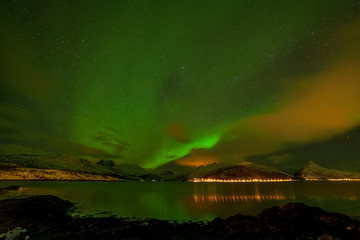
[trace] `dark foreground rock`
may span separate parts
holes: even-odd
[[[263,210],[257,217],[238,214],[226,219],[217,218],[208,223],[200,222],[172,222],[154,219],[146,220],[130,220],[112,217],[96,218],[89,217],[85,218],[72,218],[66,213],[75,206],[69,202],[53,196],[38,196],[22,199],[9,199],[0,201],[0,239],[6,239],[6,233],[16,237],[10,239],[324,239],[360,239],[360,222],[341,214],[324,212],[321,208],[311,207],[301,203],[289,203],[279,207],[274,207]]]

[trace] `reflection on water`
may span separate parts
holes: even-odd
[[[278,188],[277,184],[270,184],[265,185],[257,184],[245,184],[237,183],[224,185],[212,184],[211,185],[195,184],[194,193],[194,200],[196,204],[201,201],[203,203],[206,201],[214,203],[227,203],[231,202],[235,203],[254,202],[261,202],[265,201],[276,200],[295,199],[295,195],[291,192],[286,195],[282,188]]]
[[[194,195],[194,198],[195,204],[204,204],[205,202],[216,203],[214,204],[222,203],[220,204],[227,203],[239,203],[250,202],[254,201],[259,202],[271,200],[284,200],[286,199],[285,195],[262,195],[258,194],[260,195],[252,195],[222,196],[215,196],[217,195],[211,196],[202,196]],[[293,197],[289,199],[295,199],[295,197]]]
[[[263,185],[261,184],[237,183],[233,183],[225,185],[224,184],[220,185],[212,183],[210,184],[199,183],[194,185],[194,198],[195,204],[225,204],[242,203],[261,202],[268,201],[291,200],[295,200],[295,194],[290,192],[286,195],[282,188],[279,188],[275,183]]]
[[[54,195],[78,204],[81,208],[111,213],[124,217],[153,217],[163,219],[187,220],[192,219],[211,219],[218,216],[223,217],[228,217],[237,213],[255,215],[265,208],[290,202],[303,202],[312,206],[318,206],[328,211],[339,212],[360,216],[360,182],[288,182],[266,183],[191,183],[169,182],[159,183],[153,182],[33,182],[0,182],[0,187],[17,184],[21,186],[20,190],[1,195],[0,198],[15,197],[34,195]]]
[[[195,178],[189,181],[196,182],[209,182],[214,183],[218,182],[223,183],[227,182],[228,183],[240,183],[257,182],[287,182],[296,181],[290,178],[286,179],[259,179],[255,178],[251,179],[223,179],[205,178]],[[336,179],[332,179],[332,181],[336,181]],[[343,179],[339,179],[342,180],[343,182]],[[349,180],[351,179],[346,179]]]

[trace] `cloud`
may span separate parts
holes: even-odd
[[[291,98],[274,110],[267,113],[254,116],[236,122],[230,126],[228,131],[222,135],[221,139],[211,151],[215,154],[229,157],[234,160],[240,160],[247,156],[255,154],[263,154],[285,148],[290,144],[300,144],[321,139],[325,139],[348,130],[359,125],[360,107],[360,82],[359,78],[360,74],[360,46],[359,41],[353,41],[357,38],[358,30],[354,27],[350,27],[345,31],[340,31],[335,37],[337,58],[328,68],[313,75],[297,79],[300,84],[296,86],[293,90],[289,90]]]
[[[208,150],[209,149],[192,149],[190,153],[187,155],[175,161],[179,164],[182,165],[191,166],[195,166],[206,165],[219,162],[222,160],[220,157],[210,153]]]
[[[6,24],[0,22],[0,50],[1,54],[0,59],[0,79],[2,84],[18,94],[42,101],[47,101],[54,100],[53,89],[61,87],[61,82],[52,74],[46,61],[40,57],[40,53],[23,41],[16,37],[16,36],[20,34],[9,29]]]
[[[172,122],[174,123],[170,123],[166,128],[166,133],[178,141],[183,143],[187,143],[191,142],[191,140],[186,130],[184,123],[180,122]]]
[[[115,155],[120,156],[122,155],[124,150],[129,146],[129,144],[121,139],[121,133],[115,129],[111,127],[107,127],[102,130],[98,131],[98,133],[92,138],[95,140],[104,146],[104,147],[112,149],[114,151],[112,151]]]
[[[51,134],[45,133],[41,126],[38,118],[34,114],[27,110],[11,105],[0,104],[0,143],[7,144],[17,144],[42,149],[54,153],[73,154],[94,157],[110,158],[119,157],[116,151],[117,155],[111,154],[103,150],[67,140],[59,136]],[[110,128],[108,135],[103,136],[118,140]],[[114,142],[117,143],[116,147],[120,147],[120,142]]]

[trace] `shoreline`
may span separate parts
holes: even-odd
[[[258,183],[262,184],[283,183],[306,182],[324,182],[339,183],[337,182],[345,183],[349,183],[360,182],[360,180],[356,179],[352,180],[333,180],[335,179],[330,180],[326,179],[320,180],[311,180],[299,179],[288,181],[212,181],[214,182],[206,181],[196,181],[188,180],[184,181],[178,180],[140,180],[126,179],[122,179],[114,177],[116,179],[105,179],[107,178],[101,179],[53,179],[49,178],[49,179],[40,178],[32,179],[0,179],[0,183],[3,182],[29,182],[36,181],[67,182],[158,182],[156,183],[163,182],[185,182],[197,184],[214,184],[218,183],[231,184],[245,184]],[[104,175],[106,177],[108,175]]]
[[[236,214],[226,219],[216,218],[211,221],[194,221],[180,222],[171,220],[147,219],[133,219],[117,217],[86,217],[78,218],[70,216],[68,212],[75,209],[75,204],[51,195],[16,198],[0,200],[0,240],[11,231],[19,233],[18,239],[56,239],[148,239],[152,238],[161,239],[274,239],[335,239],[334,237],[342,239],[360,239],[360,222],[343,214],[327,212],[317,207],[311,207],[301,203],[288,203],[284,205],[267,208],[262,211],[256,216],[251,216]]]
[[[84,180],[91,181],[123,181],[124,179],[114,176],[103,174],[92,173],[86,172],[72,171],[68,171],[53,169],[48,169],[26,168],[21,168],[17,167],[16,169],[12,170],[0,171],[0,181],[29,181],[33,180],[44,181],[59,181],[57,180],[78,181]]]

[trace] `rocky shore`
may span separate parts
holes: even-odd
[[[248,216],[237,214],[226,219],[217,218],[209,222],[176,222],[153,219],[137,220],[110,217],[96,218],[92,217],[80,218],[71,217],[67,212],[74,208],[74,204],[54,196],[35,196],[21,199],[6,199],[0,201],[0,239],[89,239],[320,239],[324,240],[335,239],[360,239],[360,222],[342,214],[326,212],[319,208],[311,207],[301,203],[289,203],[282,206],[277,206],[263,210],[258,216]]]

